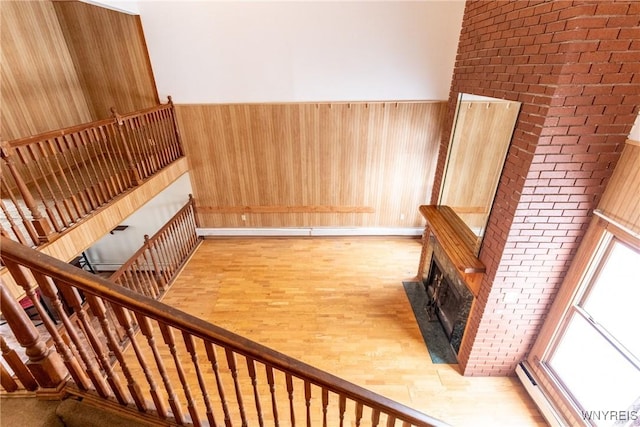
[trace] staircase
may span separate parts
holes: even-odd
[[[295,425],[320,426],[443,426],[442,422],[356,385],[166,305],[150,297],[79,269],[3,237],[0,242],[2,260],[16,281],[31,299],[51,337],[55,348],[49,348],[31,331],[32,326],[14,299],[6,297],[4,286],[0,286],[2,311],[20,343],[24,346],[29,359],[17,379],[29,376],[37,382],[36,395],[49,398],[76,397],[93,406],[157,425],[232,426]],[[60,325],[55,325],[48,317],[35,289],[50,300],[60,320]],[[58,413],[72,401],[56,408]]]

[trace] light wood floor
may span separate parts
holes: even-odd
[[[233,238],[205,240],[162,301],[185,311],[386,396],[457,426],[524,426],[547,425],[516,378],[481,378],[460,376],[457,365],[432,364],[401,283],[415,275],[420,253],[419,239],[386,238],[263,238],[251,239]]]

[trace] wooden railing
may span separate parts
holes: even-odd
[[[227,426],[297,425],[316,426],[368,425],[373,426],[432,426],[445,424],[426,415],[195,317],[26,247],[3,237],[1,241],[1,256],[17,283],[23,287],[42,316],[47,315],[35,292],[35,285],[51,302],[63,324],[60,332],[50,321],[45,324],[71,378],[64,391],[90,398],[119,403],[121,409],[156,418],[160,424]],[[125,330],[130,346],[122,351],[113,332],[118,327]],[[71,307],[78,321],[71,322],[65,307]],[[115,320],[106,314],[107,309],[113,311]],[[12,318],[12,329],[20,329]],[[59,371],[52,369],[52,375],[59,377]]]
[[[195,205],[193,197],[189,194],[189,201],[155,234],[150,239],[148,235],[144,236],[144,244],[122,267],[111,275],[109,279],[115,283],[152,298],[158,299],[172,282],[193,251],[197,248],[200,239],[196,233],[196,226]]]
[[[144,180],[183,155],[173,104],[169,98],[169,103],[122,116],[115,112],[112,118],[45,133],[0,144],[1,191],[0,220],[3,235],[26,245],[35,246],[51,240],[54,235],[61,232],[124,192],[138,185]]]

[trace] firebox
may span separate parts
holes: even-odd
[[[439,320],[443,327],[451,346],[456,354],[458,353],[473,300],[473,296],[469,290],[455,278],[447,274],[445,269],[441,267],[435,256],[432,259],[427,279],[424,283],[427,295],[427,312],[432,320]]]

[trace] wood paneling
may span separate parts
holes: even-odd
[[[623,150],[621,157],[617,164],[611,179],[608,184],[602,199],[598,207],[605,215],[640,235],[640,142],[628,140]]]
[[[88,121],[92,118],[63,35],[51,2],[17,1],[0,1],[1,27],[0,31],[1,63],[0,100],[2,106],[0,138],[4,140],[10,140]]]
[[[2,105],[0,139],[10,140],[108,117],[110,107],[115,107],[122,113],[157,105],[157,94],[139,18],[79,2],[21,1],[1,1],[0,5],[1,25],[0,33],[1,63],[0,101]]]
[[[417,207],[426,203],[430,193],[446,104],[442,102],[411,102],[401,103],[378,102],[374,103],[320,103],[205,105],[176,105],[197,204],[208,209],[198,210],[202,227],[354,226],[378,227],[396,227],[419,226],[423,223]],[[246,207],[245,222],[237,210]],[[269,212],[268,207],[278,207],[277,212]]]
[[[447,163],[439,205],[450,205],[471,229],[478,230],[484,227],[490,211],[508,147],[510,143],[514,124],[519,111],[519,102],[488,102],[464,101],[459,103],[456,122]]]
[[[139,16],[125,14],[77,1],[54,2],[55,9],[81,84],[94,119],[101,119],[111,116],[110,108],[115,107],[119,113],[134,111],[153,106],[159,103],[154,80]]]

